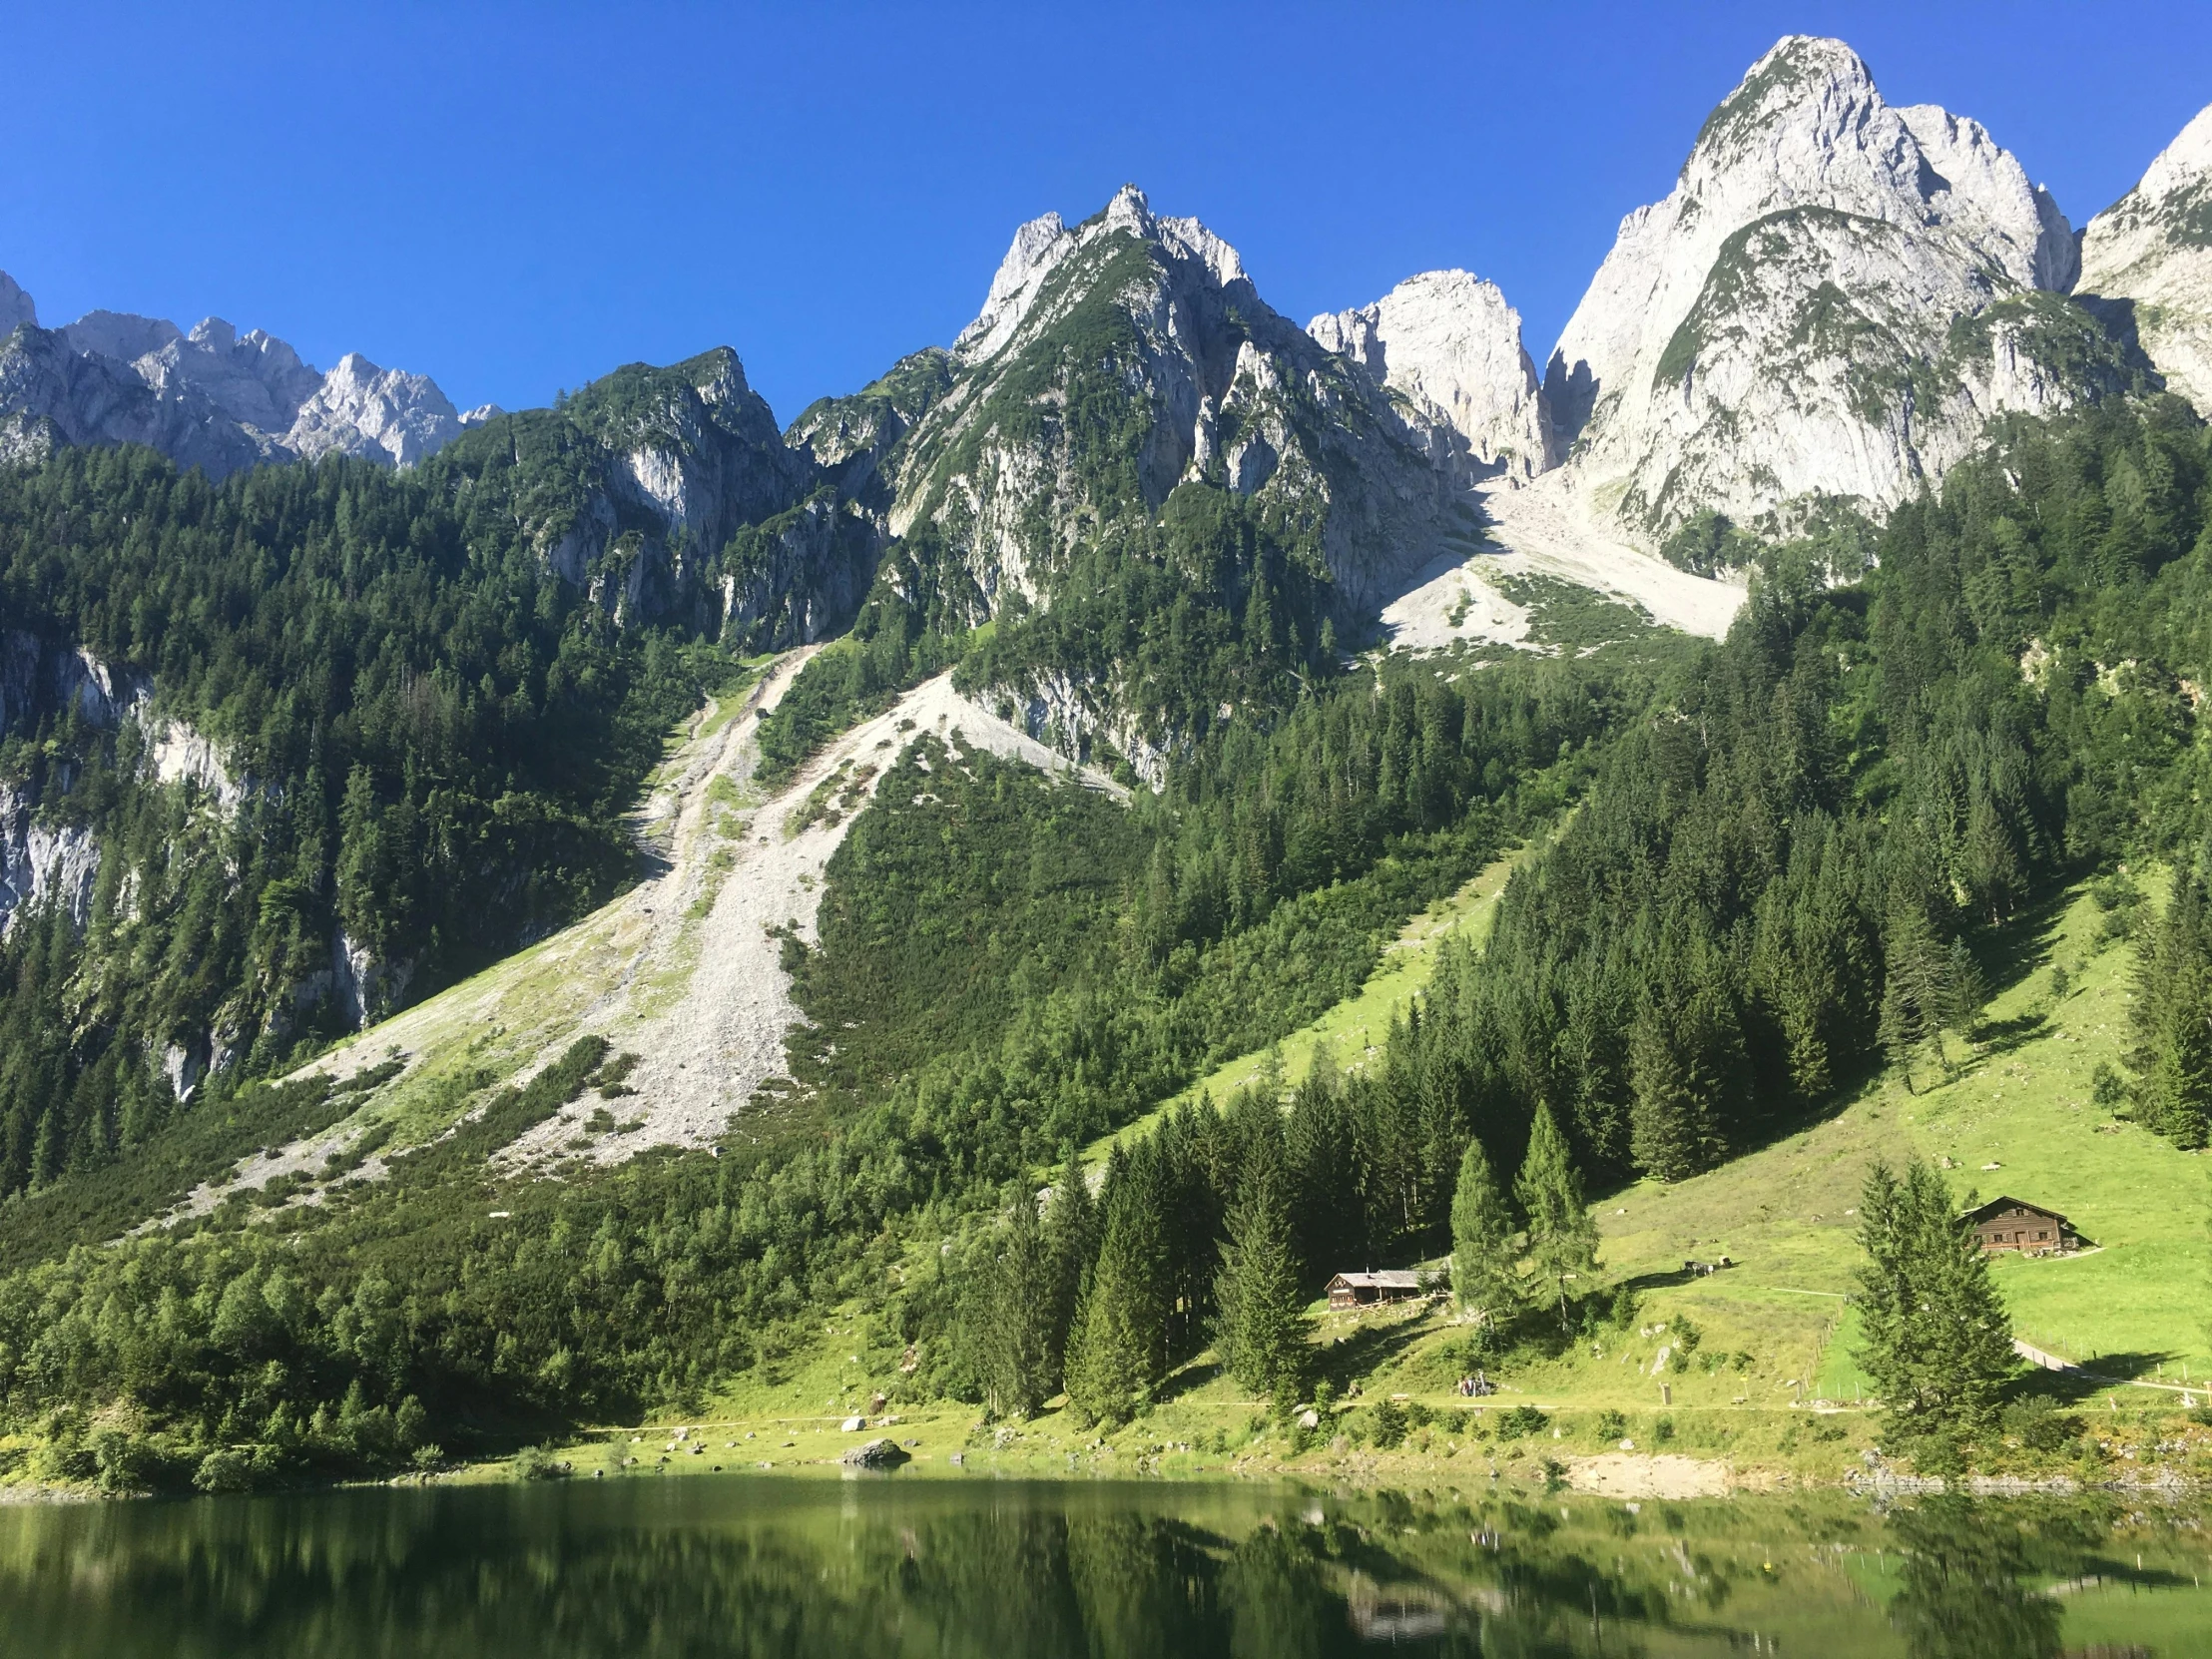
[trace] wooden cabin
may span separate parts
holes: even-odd
[[[2079,1248],[2080,1240],[2066,1218],[2053,1210],[2001,1195],[1965,1214],[1985,1255],[2014,1250],[2029,1255],[2069,1253]]]
[[[1385,1270],[1379,1272],[1341,1272],[1328,1283],[1327,1292],[1330,1307],[1337,1310],[1350,1309],[1411,1299],[1422,1294],[1418,1274],[1410,1270]]]

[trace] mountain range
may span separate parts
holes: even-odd
[[[544,409],[456,411],[431,380],[345,357],[323,374],[268,334],[97,311],[53,330],[0,278],[0,1397],[83,1479],[99,1430],[202,1485],[394,1468],[445,1443],[685,1400],[821,1342],[820,1298],[861,1298],[905,1388],[988,1398],[1007,1194],[1358,996],[1407,921],[1519,852],[1484,943],[1442,947],[1420,1006],[1279,1112],[1193,1108],[1111,1166],[1065,1287],[1050,1376],[1110,1417],[1208,1339],[1223,1231],[1264,1199],[1301,1266],[1436,1255],[1464,1155],[1671,1184],[1757,1147],[1890,1066],[1943,1065],[1979,1015],[1979,962],[2059,885],[2080,880],[2173,971],[2099,1099],[2185,1147],[2212,1139],[2198,990],[2212,984],[2212,910],[2186,882],[2154,928],[2127,871],[2197,845],[2212,437],[2212,111],[2082,232],[1974,120],[1887,101],[1842,42],[1787,37],[1705,121],[1668,196],[1633,212],[1541,368],[1507,294],[1469,271],[1432,271],[1303,326],[1270,306],[1232,246],[1129,186],[1077,224],[1050,212],[1019,226],[968,326],[780,426],[732,348],[616,369]],[[1107,1348],[1078,1364],[1077,1287]]]
[[[140,442],[217,479],[243,467],[340,453],[411,466],[498,410],[489,404],[462,414],[427,376],[379,368],[358,353],[348,353],[326,374],[303,362],[290,345],[256,328],[245,333],[212,315],[187,331],[167,320],[97,309],[58,329],[40,328],[33,298],[4,273],[0,276],[0,455],[17,460],[37,458],[59,444]]]

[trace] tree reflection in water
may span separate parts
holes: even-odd
[[[1323,1497],[1246,1487],[694,1477],[559,1487],[474,1488],[12,1510],[0,1514],[0,1648],[56,1656],[158,1654],[183,1659],[589,1655],[938,1656],[1007,1659],[1060,1655],[1321,1659],[1375,1648],[1442,1656],[1824,1652],[1942,1659],[2056,1659],[2064,1606],[2031,1584],[2119,1570],[2108,1516],[2047,1505],[2035,1511],[1929,1500],[1885,1519],[1842,1497],[1674,1505],[1392,1494]],[[2208,1617],[2183,1560],[2202,1557],[2201,1532],[2167,1535],[2168,1567],[2144,1572]]]

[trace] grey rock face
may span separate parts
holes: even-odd
[[[80,826],[45,824],[36,815],[37,800],[19,786],[0,785],[0,937],[5,937],[19,918],[52,906],[66,912],[75,926],[82,928],[89,919],[101,860],[100,847],[90,830]]]
[[[142,442],[216,478],[253,463],[338,453],[409,466],[437,450],[469,424],[426,376],[383,370],[351,353],[326,376],[301,360],[290,345],[258,329],[241,334],[228,321],[210,316],[187,333],[167,320],[99,309],[52,333],[38,332],[29,295],[0,273],[0,325],[19,330],[0,344],[0,460],[37,458],[59,444]],[[497,411],[487,405],[471,414],[478,421]]]
[[[459,413],[428,376],[381,369],[358,353],[348,353],[299,404],[283,438],[286,448],[310,459],[334,451],[361,458],[384,460],[399,466],[412,466],[444,446],[463,429]]]
[[[2046,346],[2088,324],[2031,298],[2067,287],[2077,259],[2064,216],[1978,124],[1931,106],[1889,107],[1859,57],[1838,41],[1788,37],[1761,59],[1707,121],[1670,196],[1631,214],[1552,354],[1544,387],[1579,486],[1635,529],[1656,535],[1704,507],[1754,521],[1801,497],[1847,496],[1878,512],[1904,498],[1973,444],[1991,413],[2011,409],[2039,412],[2099,394],[2109,360],[2086,377],[2066,373]],[[1962,353],[1950,337],[1953,324],[2009,302],[2015,315],[1997,315]]]
[[[2088,223],[2081,244],[2079,290],[2121,310],[2121,324],[2132,325],[2142,347],[2169,387],[2187,397],[2201,413],[2212,411],[2212,107],[2195,117],[2120,201]]]
[[[23,325],[0,342],[0,461],[37,460],[63,444],[141,443],[160,450],[184,467],[199,467],[217,477],[272,456],[273,450],[195,390],[164,395],[148,385],[129,365],[112,358],[73,350],[64,334]]]
[[[0,272],[0,333],[10,332],[19,325],[37,326],[36,309],[31,297],[5,272]]]
[[[891,507],[896,469],[905,441],[916,425],[951,388],[955,374],[952,353],[934,345],[904,357],[886,374],[851,396],[819,399],[802,412],[785,433],[786,443],[807,455],[833,480],[840,493],[863,506],[880,523]]]
[[[1521,482],[1557,464],[1557,445],[1535,369],[1522,341],[1520,317],[1496,286],[1461,270],[1417,274],[1369,306],[1315,317],[1307,330],[1324,346],[1354,359],[1392,391],[1414,402],[1430,425],[1444,427],[1464,441],[1466,461],[1476,475]]]

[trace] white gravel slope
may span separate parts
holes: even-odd
[[[1530,614],[1491,585],[1498,575],[1546,575],[1628,600],[1662,624],[1715,639],[1724,636],[1746,594],[1738,585],[1692,575],[1634,547],[1600,526],[1563,473],[1553,472],[1521,487],[1491,487],[1481,502],[1490,522],[1485,550],[1467,556],[1441,558],[1421,573],[1415,586],[1385,606],[1381,616],[1391,646],[1415,651],[1439,649],[1456,642],[1525,644]]]

